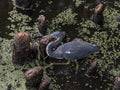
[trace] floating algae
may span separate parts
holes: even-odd
[[[56,30],[63,30],[67,32],[68,35],[67,39],[68,38],[72,38],[79,37],[85,40],[86,41],[93,42],[101,46],[101,48],[100,52],[94,54],[89,56],[88,59],[78,63],[80,64],[79,68],[84,68],[84,70],[79,70],[79,74],[77,75],[74,74],[74,69],[73,64],[69,64],[72,65],[67,67],[57,66],[52,67],[54,68],[49,69],[44,73],[44,77],[50,78],[52,81],[51,86],[50,84],[50,89],[55,90],[74,90],[76,87],[76,90],[111,90],[113,85],[114,79],[114,77],[118,75],[120,72],[120,67],[119,63],[120,55],[120,44],[119,46],[120,40],[120,22],[117,22],[116,19],[117,16],[120,15],[120,7],[118,3],[120,3],[120,2],[117,2],[113,3],[117,8],[106,6],[106,8],[104,12],[105,22],[103,28],[94,24],[91,19],[81,18],[80,22],[78,17],[81,17],[78,13],[69,8],[59,13],[55,16],[54,16],[47,21],[49,25],[48,26],[48,33],[49,33]],[[0,90],[4,90],[8,88],[19,90],[36,90],[36,88],[26,88],[25,83],[24,75],[22,71],[33,67],[37,65],[32,63],[32,62],[25,66],[20,66],[16,68],[12,63],[11,56],[11,51],[10,44],[12,40],[8,40],[1,38],[0,39],[0,86]],[[34,25],[30,27],[29,23],[32,19],[29,17],[18,13],[14,11],[11,11],[10,14],[9,20],[11,21],[11,25],[8,26],[9,30],[11,30],[10,36],[14,35],[20,31],[24,31],[25,30],[30,31],[32,35],[36,32],[37,32],[37,27],[36,20]],[[95,57],[99,59],[98,64],[99,62],[99,68],[98,75],[95,80],[86,78],[84,74],[87,68],[87,65],[89,65]],[[49,0],[48,6],[54,4],[53,0]],[[62,75],[58,77],[56,73],[62,72],[63,70],[64,74],[62,73]],[[73,31],[72,30],[70,34],[69,33],[71,29],[70,27],[75,27]],[[44,11],[49,15],[52,11],[50,12],[46,12],[46,8]],[[80,4],[75,6],[79,7]],[[77,36],[73,35],[76,34],[77,31]],[[81,0],[75,0],[77,1],[75,2],[79,1]],[[69,36],[73,36],[75,37],[69,37]],[[69,72],[65,72],[64,70],[65,70]],[[51,61],[52,63],[52,60],[48,61],[50,62]],[[46,64],[44,65],[47,65],[47,61]],[[97,83],[98,85],[95,84]]]

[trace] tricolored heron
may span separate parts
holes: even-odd
[[[59,45],[64,37],[65,37],[65,33],[63,32],[57,32],[55,35],[57,39],[56,40],[49,43],[46,48],[46,52],[49,57],[52,57],[58,59],[65,59],[70,61],[74,61],[79,60],[85,57],[86,57],[91,54],[100,50],[100,46],[99,46],[95,44],[90,43],[83,41],[80,39],[76,39],[72,41],[61,45],[54,51],[53,52],[53,47]],[[76,65],[76,68],[78,68],[78,65]]]

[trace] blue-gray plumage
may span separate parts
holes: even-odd
[[[100,48],[101,47],[95,44],[92,44],[81,40],[79,39],[74,40],[70,42],[60,45],[55,51],[53,51],[53,47],[59,45],[64,37],[65,35],[65,33],[61,32],[57,32],[55,36],[56,36],[57,39],[54,41],[50,42],[47,46],[46,51],[48,56],[59,59],[64,59],[73,61],[76,60],[86,57],[91,54],[95,52],[99,51]]]

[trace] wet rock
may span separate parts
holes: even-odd
[[[98,60],[94,60],[91,64],[87,71],[85,75],[88,77],[90,77],[94,76],[97,70]]]
[[[40,90],[48,90],[50,83],[51,82],[47,79],[43,79],[40,84],[39,89]]]
[[[30,57],[29,53],[30,49],[30,44],[31,38],[29,33],[27,32],[20,32],[14,36],[14,39],[11,45],[12,49],[12,62],[15,64],[23,64],[26,60],[30,60],[30,58],[28,57]]]
[[[40,35],[42,36],[46,35],[47,31],[45,21],[45,16],[43,15],[39,15],[38,20],[38,27]]]
[[[120,90],[120,75],[117,77],[116,78],[114,84],[113,90]]]
[[[103,14],[104,8],[105,8],[103,2],[102,4],[102,0],[98,0],[97,2],[98,4],[95,8],[93,18],[93,22],[98,25],[103,26],[104,18]]]
[[[39,67],[33,67],[35,68],[29,69],[29,70],[25,72],[26,86],[36,87],[40,85],[39,84],[41,83],[41,80],[43,76],[43,68]]]

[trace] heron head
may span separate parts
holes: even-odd
[[[55,36],[57,39],[59,37],[64,38],[65,36],[65,32],[62,32],[56,31],[52,33],[51,36]]]

